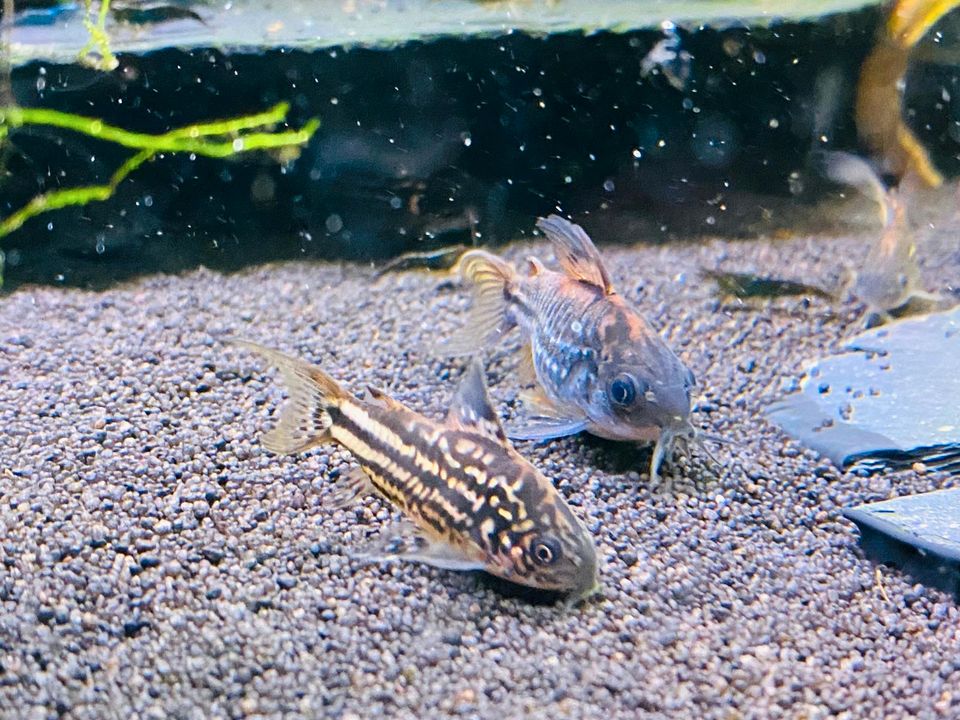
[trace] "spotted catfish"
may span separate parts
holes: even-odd
[[[944,297],[924,291],[917,256],[917,248],[907,216],[907,197],[915,192],[916,176],[909,175],[901,181],[900,190],[888,189],[872,166],[861,157],[841,151],[812,153],[812,160],[815,167],[833,182],[855,188],[864,196],[876,202],[881,214],[883,230],[879,239],[872,247],[859,271],[852,271],[847,274],[846,283],[854,295],[866,304],[868,309],[868,324],[890,321],[893,313],[907,309],[907,305],[916,305],[918,309],[932,309],[947,305]]]
[[[416,527],[410,550],[384,555],[456,570],[482,570],[520,585],[565,593],[574,600],[590,595],[598,588],[597,559],[592,537],[550,482],[511,447],[490,403],[480,362],[470,364],[443,423],[419,415],[377,389],[368,388],[368,399],[358,400],[319,368],[250,342],[236,343],[258,353],[280,369],[290,396],[276,428],[262,439],[265,447],[276,453],[297,453],[323,443],[336,442],[351,452],[360,465],[335,493],[335,504],[342,506],[367,493],[376,493],[399,508]]]
[[[522,365],[537,388],[526,395],[529,416],[523,426],[509,432],[512,439],[549,439],[585,431],[615,440],[656,442],[650,468],[650,480],[656,480],[662,460],[671,452],[674,439],[694,437],[689,417],[695,377],[632,305],[616,292],[595,246],[581,227],[553,214],[537,223],[552,243],[563,272],[548,270],[537,258],[528,258],[528,273],[524,276],[498,257],[481,250],[469,250],[459,261],[460,274],[475,286],[474,308],[465,330],[445,347],[452,354],[471,352],[519,327],[524,339]]]

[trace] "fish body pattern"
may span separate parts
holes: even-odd
[[[552,243],[563,272],[549,270],[536,258],[528,258],[528,273],[522,276],[512,266],[486,251],[474,250],[465,254],[459,264],[461,275],[475,286],[474,306],[465,331],[447,347],[451,353],[469,352],[492,342],[518,327],[524,339],[523,360],[532,373],[537,389],[526,398],[530,415],[525,425],[509,432],[513,439],[549,439],[583,431],[614,440],[656,442],[650,473],[653,480],[675,437],[692,437],[689,415],[695,377],[637,310],[614,289],[596,247],[581,227],[554,215],[537,222]]]
[[[361,400],[347,392],[319,368],[255,344],[240,341],[239,345],[257,352],[280,369],[290,395],[276,428],[263,438],[264,447],[278,453],[296,453],[333,441],[350,451],[361,467],[349,475],[334,499],[340,507],[365,494],[374,492],[396,506],[415,525],[415,550],[388,555],[454,570],[482,570],[517,584],[564,593],[578,600],[598,589],[596,551],[590,534],[548,480],[512,448],[489,400],[480,363],[476,360],[467,370],[444,421],[439,422],[420,415],[376,389],[368,388],[368,398]]]

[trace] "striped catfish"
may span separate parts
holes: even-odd
[[[373,387],[362,401],[347,391],[321,369],[256,344],[242,341],[235,343],[256,352],[278,367],[290,393],[276,428],[263,438],[264,447],[276,453],[298,453],[324,443],[336,443],[349,450],[361,467],[349,474],[335,495],[336,505],[343,506],[368,493],[376,493],[400,509],[416,528],[409,550],[383,555],[455,570],[481,570],[521,585],[564,593],[572,599],[584,598],[598,590],[597,559],[592,537],[550,482],[512,448],[489,400],[481,364],[475,360],[465,373],[443,423],[421,416]]]
[[[525,394],[528,412],[525,424],[508,432],[510,438],[545,440],[585,431],[608,439],[655,443],[650,469],[650,481],[657,481],[659,468],[677,437],[691,438],[695,435],[689,420],[694,375],[631,304],[616,292],[594,244],[581,227],[553,214],[537,223],[552,243],[563,272],[548,270],[537,258],[528,258],[527,275],[521,275],[510,264],[483,250],[470,250],[458,261],[461,276],[474,285],[474,304],[465,330],[445,346],[450,354],[468,353],[493,342],[517,327],[523,336],[522,365],[536,389]]]

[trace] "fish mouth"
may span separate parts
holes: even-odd
[[[575,604],[594,596],[601,590],[600,577],[600,564],[592,537],[584,528],[581,542],[582,546],[580,558],[582,563],[574,576],[573,589],[568,592],[568,601]]]
[[[565,603],[569,606],[575,606],[580,604],[601,593],[602,587],[598,576],[594,576],[591,582],[567,594]]]

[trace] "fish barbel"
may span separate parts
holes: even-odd
[[[649,478],[656,482],[661,463],[671,452],[674,439],[695,436],[689,420],[694,375],[631,304],[615,291],[597,249],[582,228],[554,214],[537,222],[552,244],[563,272],[548,270],[537,258],[528,258],[528,273],[522,276],[510,264],[487,252],[475,249],[464,254],[459,263],[460,275],[475,286],[474,304],[465,330],[445,347],[450,354],[473,352],[518,327],[524,340],[522,363],[537,388],[525,398],[530,416],[524,425],[507,433],[514,439],[550,439],[584,431],[613,440],[655,442]]]
[[[264,447],[276,453],[298,453],[323,443],[336,443],[349,450],[359,464],[335,494],[335,506],[344,506],[369,493],[376,493],[400,509],[416,527],[413,550],[386,554],[382,557],[412,560],[451,570],[481,570],[521,585],[564,593],[573,599],[585,598],[598,588],[596,551],[591,536],[551,483],[512,448],[490,403],[480,363],[475,360],[466,371],[443,423],[424,417],[374,388],[368,388],[368,399],[358,400],[319,368],[245,340],[234,343],[257,353],[279,368],[290,395],[276,428],[263,438]]]

